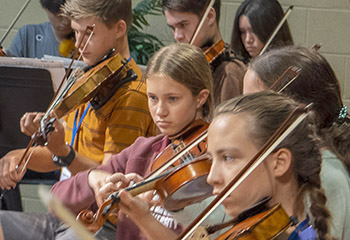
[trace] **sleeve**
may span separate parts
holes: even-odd
[[[148,103],[146,95],[135,90],[129,90],[115,101],[115,106],[111,115],[109,118],[107,125],[105,141],[104,152],[120,152],[125,148],[130,145],[140,136],[146,136],[150,126],[153,122],[148,109]]]
[[[245,68],[243,64],[232,62],[230,62],[226,65],[224,74],[225,73],[222,77],[224,78],[223,80],[223,84],[222,86],[220,96],[221,94],[221,102],[232,98],[241,95],[243,91],[243,79],[245,71]]]
[[[94,192],[88,183],[88,177],[90,170],[81,172],[70,178],[63,181],[58,182],[51,188],[51,192],[53,195],[61,200],[63,204],[75,214],[78,214],[81,210],[85,209],[89,209],[96,210],[96,204]],[[99,166],[97,169],[109,172],[111,173],[120,172],[124,173],[124,170],[127,163],[128,157],[130,151],[129,148],[122,152],[112,157],[108,164]]]
[[[26,30],[25,26],[21,28],[20,28],[16,35],[15,36],[8,50],[9,54],[9,55],[17,57],[25,57],[24,47],[26,43],[25,34]]]

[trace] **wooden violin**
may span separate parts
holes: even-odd
[[[154,172],[165,164],[175,156],[183,149],[189,145],[189,143],[193,142],[198,136],[200,134],[207,130],[209,124],[203,120],[194,120],[191,124],[174,136],[168,137],[174,141],[170,144],[156,157],[151,166],[151,172]],[[185,162],[189,162],[198,157],[206,152],[206,146],[207,142],[205,137],[204,139],[197,144],[197,145],[192,148],[177,161],[171,164],[171,168]]]
[[[190,126],[185,128],[181,133],[186,136],[186,139],[179,140],[179,134],[173,137],[175,141],[182,141],[178,148],[182,150],[174,150],[173,145],[169,145],[162,153],[158,155],[155,161],[151,168],[153,170],[144,181],[138,183],[131,187],[125,189],[135,196],[145,191],[156,190],[164,207],[169,210],[178,210],[190,204],[201,201],[211,195],[212,191],[212,187],[206,182],[206,178],[211,166],[211,162],[204,154],[206,151],[206,144],[207,128],[209,124],[201,120],[196,120]],[[112,194],[102,205],[95,214],[89,210],[82,210],[77,217],[90,231],[95,232],[103,225],[109,214],[118,210],[118,192]]]
[[[233,227],[225,232],[215,239],[216,240],[263,240],[274,239],[280,235],[288,229],[294,223],[290,217],[287,214],[280,204],[276,204],[275,206],[271,208],[249,217],[241,221],[238,221],[235,219],[227,224],[225,222],[225,228],[230,223]],[[209,234],[207,230],[211,228],[199,227],[193,234],[190,238],[192,240],[209,240],[209,236],[212,231]]]
[[[4,52],[2,47],[0,45],[0,57],[5,57],[6,56],[5,52]]]
[[[219,56],[225,51],[225,42],[221,39],[216,43],[214,44],[209,48],[204,51],[204,53],[209,64],[210,64]]]

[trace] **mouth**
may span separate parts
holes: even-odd
[[[166,127],[170,125],[171,123],[171,122],[159,120],[160,121],[156,121],[157,126],[160,127]]]

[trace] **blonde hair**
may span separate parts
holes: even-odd
[[[204,117],[209,120],[211,116],[213,104],[212,75],[210,67],[201,49],[192,45],[181,43],[177,43],[162,48],[151,58],[148,64],[145,76],[146,79],[155,74],[163,74],[184,85],[190,90],[193,96],[197,96],[202,89],[208,89],[210,93],[206,102],[202,108]]]
[[[132,7],[131,0],[67,0],[65,4],[61,7],[62,14],[72,19],[79,19],[89,17],[97,17],[98,20],[109,26],[114,23],[116,23],[120,20],[125,20],[128,29],[130,25],[132,20]]]

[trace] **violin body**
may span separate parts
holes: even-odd
[[[187,127],[177,135],[172,137],[175,139],[172,144],[168,145],[156,158],[151,166],[151,172],[155,171],[165,164],[168,160],[175,156],[181,150],[198,137],[198,135],[204,131],[209,127],[209,123],[208,123],[203,120],[196,120]],[[207,148],[207,139],[205,138],[204,140],[197,144],[194,148],[190,149],[187,154],[178,161],[172,164],[171,167],[177,166],[185,162],[189,162],[205,153]]]
[[[216,239],[217,240],[263,240],[274,239],[277,237],[287,229],[289,228],[292,222],[280,204],[279,204],[268,210],[253,216],[239,223]]]
[[[212,186],[207,183],[206,179],[211,167],[211,162],[207,157],[195,160],[192,162],[188,163],[172,172],[163,179],[161,181],[157,181],[155,188],[159,196],[163,203],[163,206],[168,210],[178,210],[183,208],[189,205],[203,200],[212,194]]]
[[[91,69],[78,79],[71,88],[66,95],[58,104],[55,108],[55,112],[58,117],[59,118],[72,111],[80,105],[88,101],[92,98],[97,95],[97,94],[109,80],[119,74],[123,77],[126,73],[128,69],[127,65],[123,67],[126,62],[124,58],[119,54],[118,54],[104,61]]]
[[[219,56],[225,51],[225,42],[221,39],[216,43],[214,44],[209,48],[204,51],[204,53],[209,64],[210,64]]]

